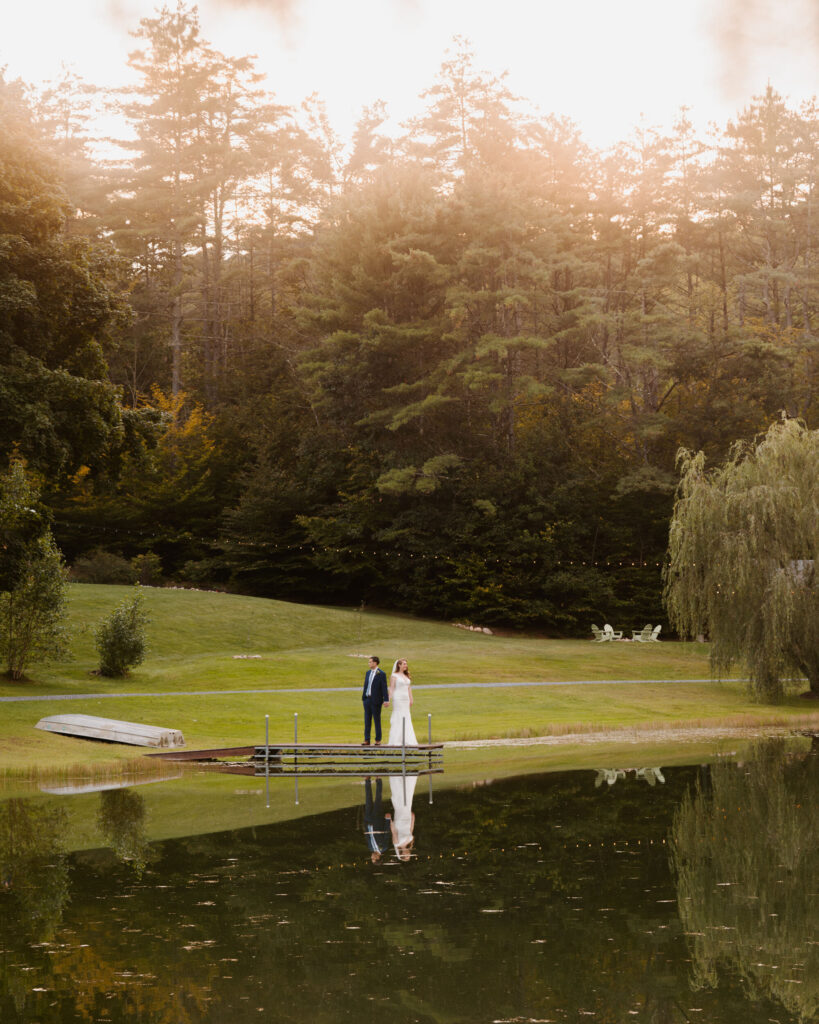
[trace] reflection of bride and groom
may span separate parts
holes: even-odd
[[[418,746],[411,718],[411,709],[413,702],[411,679],[406,659],[396,659],[388,682],[385,673],[380,668],[380,660],[376,655],[369,658],[369,668],[365,674],[362,698],[364,713],[364,746],[370,745],[371,730],[374,725],[375,746],[380,746],[382,739],[381,716],[382,707],[391,706],[390,730],[387,744],[391,746]]]
[[[410,861],[414,844],[414,832],[415,816],[411,809],[417,779],[416,775],[398,775],[389,777],[391,799],[393,808],[392,815],[384,813],[382,802],[382,778],[375,779],[375,794],[373,794],[372,780],[367,776],[365,783],[364,831],[373,864],[380,862],[384,854],[391,844],[399,861]]]

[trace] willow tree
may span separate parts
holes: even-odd
[[[708,471],[704,454],[681,450],[677,459],[682,472],[669,534],[669,558],[665,573],[665,598],[671,624],[683,635],[709,634],[712,641],[711,667],[718,675],[739,663],[746,668],[755,695],[760,699],[781,699],[787,677],[802,674],[810,681],[810,697],[819,698],[819,575],[816,568],[819,555],[819,430],[809,430],[799,420],[783,419],[755,442],[736,443],[724,465]]]

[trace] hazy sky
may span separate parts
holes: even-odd
[[[383,98],[397,123],[422,110],[419,92],[430,86],[454,35],[461,34],[471,41],[479,68],[508,74],[509,87],[543,112],[569,116],[579,124],[589,142],[602,147],[626,136],[643,114],[648,123],[670,128],[681,104],[689,106],[696,124],[723,123],[769,82],[795,104],[819,92],[819,0],[619,0],[313,0],[203,0],[199,5],[202,36],[231,57],[254,52],[280,102],[296,104],[315,90],[325,99],[335,129],[346,138],[363,106]],[[157,7],[151,0],[6,0],[0,15],[0,66],[7,65],[7,74],[36,84],[58,75],[62,62],[97,85],[119,85],[130,80],[125,58],[136,42],[127,33]]]

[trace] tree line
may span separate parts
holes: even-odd
[[[661,577],[681,446],[719,458],[787,412],[817,426],[816,103],[793,108],[769,86],[729,123],[701,138],[683,109],[669,134],[644,125],[607,152],[594,151],[569,119],[529,114],[502,78],[479,71],[465,41],[457,40],[400,136],[387,133],[387,108],[379,100],[363,112],[349,146],[335,135],[318,97],[288,109],[267,91],[251,57],[229,58],[202,39],[196,8],[179,4],[140,21],[130,62],[139,83],[129,94],[103,94],[70,74],[36,93],[18,82],[0,82],[0,447],[41,476],[55,536],[69,561],[158,559],[167,577],[277,597],[385,606],[442,617],[576,635],[602,617],[634,626],[661,618]],[[115,152],[92,137],[94,110],[112,105],[128,131]]]

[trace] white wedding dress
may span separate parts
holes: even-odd
[[[412,724],[409,696],[409,689],[410,681],[404,676],[397,673],[391,676],[391,684],[394,688],[391,699],[392,710],[388,745],[400,746],[402,742],[402,722],[404,742],[408,746],[417,746],[418,744]]]

